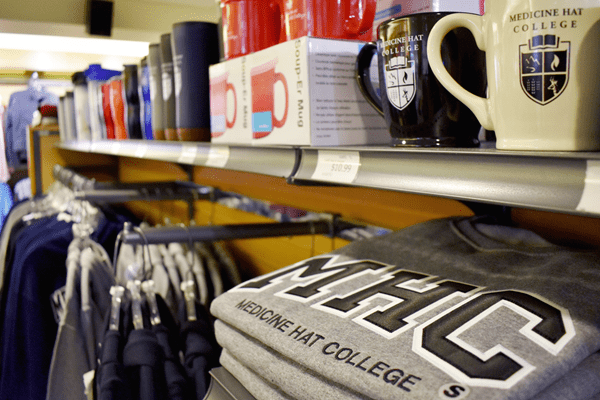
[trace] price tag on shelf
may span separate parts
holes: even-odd
[[[199,148],[195,145],[185,145],[182,147],[182,151],[178,159],[178,163],[187,164],[193,164],[196,158],[197,153]]]
[[[355,180],[359,170],[360,164],[360,156],[359,152],[347,151],[340,151],[318,150],[318,156],[317,165],[311,179],[339,183],[351,183]]]
[[[146,154],[148,150],[148,145],[146,144],[142,144],[138,146],[135,151],[135,157],[139,158],[143,158]]]
[[[585,178],[584,187],[580,201],[576,209],[577,211],[595,213],[600,213],[600,160],[587,160],[586,176]]]
[[[208,158],[204,166],[220,168],[224,168],[228,161],[230,154],[230,150],[228,146],[211,145],[210,150],[209,148]]]
[[[110,153],[114,155],[116,155],[120,153],[121,147],[121,143],[117,141],[113,143],[111,143]]]
[[[100,144],[98,142],[92,141],[90,147],[90,151],[93,152],[97,152],[100,148]]]
[[[78,151],[87,152],[89,152],[91,148],[91,142],[87,141],[81,141],[75,143],[75,146]]]

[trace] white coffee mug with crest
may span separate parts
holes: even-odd
[[[430,33],[427,54],[434,74],[449,91],[472,110],[484,128],[496,131],[497,149],[568,151],[585,151],[600,150],[600,0],[492,0],[486,2],[485,15],[453,14],[438,21]],[[457,84],[447,72],[442,62],[440,47],[442,40],[447,33],[456,27],[466,27],[472,32],[480,49],[486,52],[486,64],[488,83],[488,99],[473,95]]]

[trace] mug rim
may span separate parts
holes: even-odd
[[[420,12],[399,16],[388,19],[380,23],[377,27],[377,33],[379,34],[379,29],[385,25],[388,25],[396,21],[414,17],[422,16],[441,15],[442,17],[453,14],[467,14],[480,16],[476,13],[471,13],[459,11],[427,11],[425,12]]]

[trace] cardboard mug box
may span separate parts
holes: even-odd
[[[211,141],[217,143],[240,144],[250,144],[252,139],[247,113],[248,89],[247,61],[247,57],[241,57],[209,66],[210,92],[210,111]]]
[[[304,37],[273,46],[247,56],[242,67],[237,59],[226,61],[217,66],[210,66],[211,83],[213,79],[229,71],[229,82],[235,86],[233,76],[240,72],[243,76],[238,79],[245,96],[238,96],[238,117],[242,134],[235,126],[232,133],[228,129],[222,134],[213,136],[212,142],[223,143],[243,143],[247,140],[256,145],[340,146],[349,145],[390,144],[391,138],[384,120],[364,99],[355,80],[355,70],[356,57],[364,42]],[[218,114],[211,109],[211,117]],[[219,92],[224,90],[221,82]],[[214,103],[211,97],[211,108]]]
[[[447,0],[443,1],[435,0],[377,0],[377,4],[372,36],[373,41],[377,39],[377,28],[380,24],[389,19],[413,14],[431,12],[456,12],[469,13],[483,15],[485,0]]]

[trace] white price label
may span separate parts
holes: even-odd
[[[100,144],[96,142],[92,142],[90,147],[90,151],[93,152],[97,152],[99,150],[100,146]]]
[[[578,211],[594,213],[600,213],[600,160],[587,160],[586,176],[585,179],[583,192],[579,203],[576,209]]]
[[[110,150],[111,154],[115,155],[119,154],[119,153],[121,149],[121,143],[117,142],[111,144],[111,148]]]
[[[359,170],[360,164],[360,156],[359,152],[346,152],[338,151],[318,150],[318,156],[317,165],[311,179],[339,183],[351,183],[355,180]]]
[[[178,158],[178,162],[184,164],[193,164],[196,158],[196,156],[198,151],[198,147],[196,146],[185,146],[184,144],[180,157]]]
[[[224,168],[228,161],[230,155],[230,151],[228,146],[214,146],[214,145],[209,148],[208,158],[204,166],[220,168]]]
[[[146,154],[148,150],[148,146],[147,144],[143,144],[139,146],[138,146],[135,151],[135,157],[139,158],[143,158]]]
[[[90,152],[91,148],[91,142],[85,141],[83,141],[78,144],[78,149],[85,152]]]

